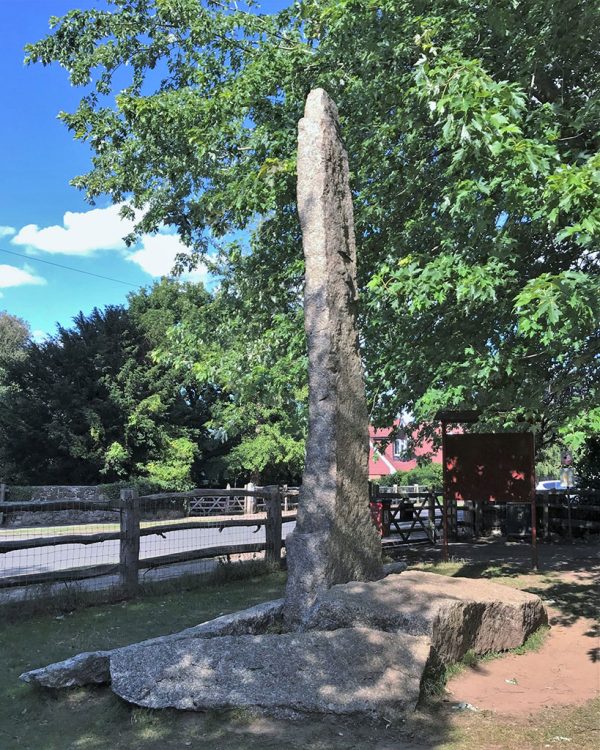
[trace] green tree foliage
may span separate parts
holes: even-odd
[[[240,466],[261,456],[268,431],[284,456],[289,432],[283,420],[269,421],[268,387],[280,398],[286,364],[300,362],[302,254],[295,205],[295,139],[305,96],[310,87],[323,85],[337,101],[350,158],[358,240],[364,353],[373,418],[386,425],[405,410],[427,425],[438,407],[480,407],[484,426],[534,426],[540,446],[560,439],[577,452],[591,432],[600,432],[598,235],[600,227],[599,87],[600,9],[586,0],[483,0],[304,0],[273,16],[217,0],[107,0],[105,8],[73,12],[52,21],[51,35],[28,48],[28,61],[63,65],[74,85],[86,88],[78,110],[60,115],[76,138],[89,144],[94,152],[91,171],[73,180],[91,199],[104,193],[143,212],[137,231],[155,231],[162,223],[175,226],[193,254],[206,254],[226,280],[236,352],[221,359],[209,346],[192,359],[199,379],[237,393],[214,419],[215,429],[242,431],[254,423],[262,426],[255,440],[246,433],[237,453]],[[251,238],[245,248],[218,239],[241,229]],[[300,366],[287,372],[296,398],[304,387]],[[249,368],[233,389],[228,384],[245,362]],[[286,361],[285,341],[294,342]]]
[[[263,314],[262,300],[266,292],[257,288],[250,292],[244,289],[245,280],[235,275],[222,276],[220,289],[215,293],[211,304],[192,311],[170,334],[157,353],[158,359],[178,373],[212,389],[219,396],[211,403],[210,418],[206,424],[212,439],[223,448],[206,466],[206,472],[223,474],[227,479],[236,483],[248,479],[258,483],[298,482],[303,467],[307,395],[305,346],[300,309],[296,300],[289,310]]]
[[[211,442],[205,427],[214,393],[210,388],[196,385],[192,379],[179,379],[173,371],[153,359],[152,352],[172,327],[178,324],[187,311],[200,309],[211,299],[201,285],[182,285],[164,280],[152,288],[129,295],[129,307],[109,307],[76,317],[71,328],[60,327],[55,336],[41,343],[29,343],[25,356],[13,361],[6,371],[11,393],[3,401],[0,413],[0,452],[11,481],[34,483],[91,483],[146,476],[156,484],[171,489],[188,488],[199,480],[203,451],[210,453]]]
[[[7,371],[13,366],[25,359],[27,347],[30,340],[30,327],[25,321],[4,311],[0,311],[0,407],[11,398],[11,389],[10,378]],[[2,453],[0,449],[0,478],[6,478],[8,469],[3,459]]]
[[[590,488],[600,490],[600,434],[593,434],[587,438],[580,451],[577,463],[575,467],[576,471],[576,480],[578,485],[584,488]]]
[[[4,311],[0,311],[0,388],[2,387],[5,377],[6,368],[10,367],[13,363],[24,359],[26,355],[26,347],[30,340],[30,328],[27,322]]]
[[[377,480],[378,484],[385,486],[399,485],[400,486],[417,485],[434,489],[441,489],[443,481],[442,464],[430,463],[429,464],[415,467],[414,469],[398,471],[393,474],[384,476]]]

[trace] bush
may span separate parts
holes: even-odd
[[[431,463],[410,470],[397,472],[379,479],[378,483],[383,486],[402,485],[417,485],[435,489],[441,488],[443,480],[443,472],[441,464]]]

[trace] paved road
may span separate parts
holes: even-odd
[[[119,560],[119,539],[89,545],[71,544],[43,547],[0,554],[0,578],[107,564],[117,564]],[[225,528],[221,531],[214,527],[169,532],[162,536],[156,535],[141,537],[140,544],[140,559],[199,549],[265,541],[264,525],[257,532],[256,527],[241,527]],[[3,531],[1,540],[24,539],[23,529],[14,534]],[[425,532],[417,528],[411,533],[411,541],[417,541],[426,539]],[[295,521],[282,523],[283,538],[294,529]],[[411,527],[411,522],[402,522],[401,527],[405,532]],[[30,537],[40,536],[40,531],[32,527]],[[394,541],[396,535],[386,538],[388,543]]]
[[[43,547],[0,554],[0,578],[12,576],[61,570],[69,568],[119,563],[119,539],[89,545],[69,544]],[[257,531],[252,527],[242,527],[224,528],[221,532],[215,527],[173,531],[162,536],[156,535],[140,537],[140,559],[192,550],[231,545],[265,542],[265,534],[264,525]],[[295,521],[284,523],[282,527],[283,538],[295,527]],[[2,541],[24,538],[22,531],[20,534],[2,534]],[[40,535],[32,528],[31,537]]]

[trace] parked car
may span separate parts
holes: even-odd
[[[536,486],[536,491],[549,491],[564,490],[568,487],[560,481],[562,480],[545,480],[539,482]]]

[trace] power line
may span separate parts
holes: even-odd
[[[111,281],[129,286],[135,288],[139,286],[122,280],[90,272],[64,265],[39,258],[7,250],[0,248],[0,252],[10,254],[22,258],[42,263],[63,269],[83,274],[97,278]]]

